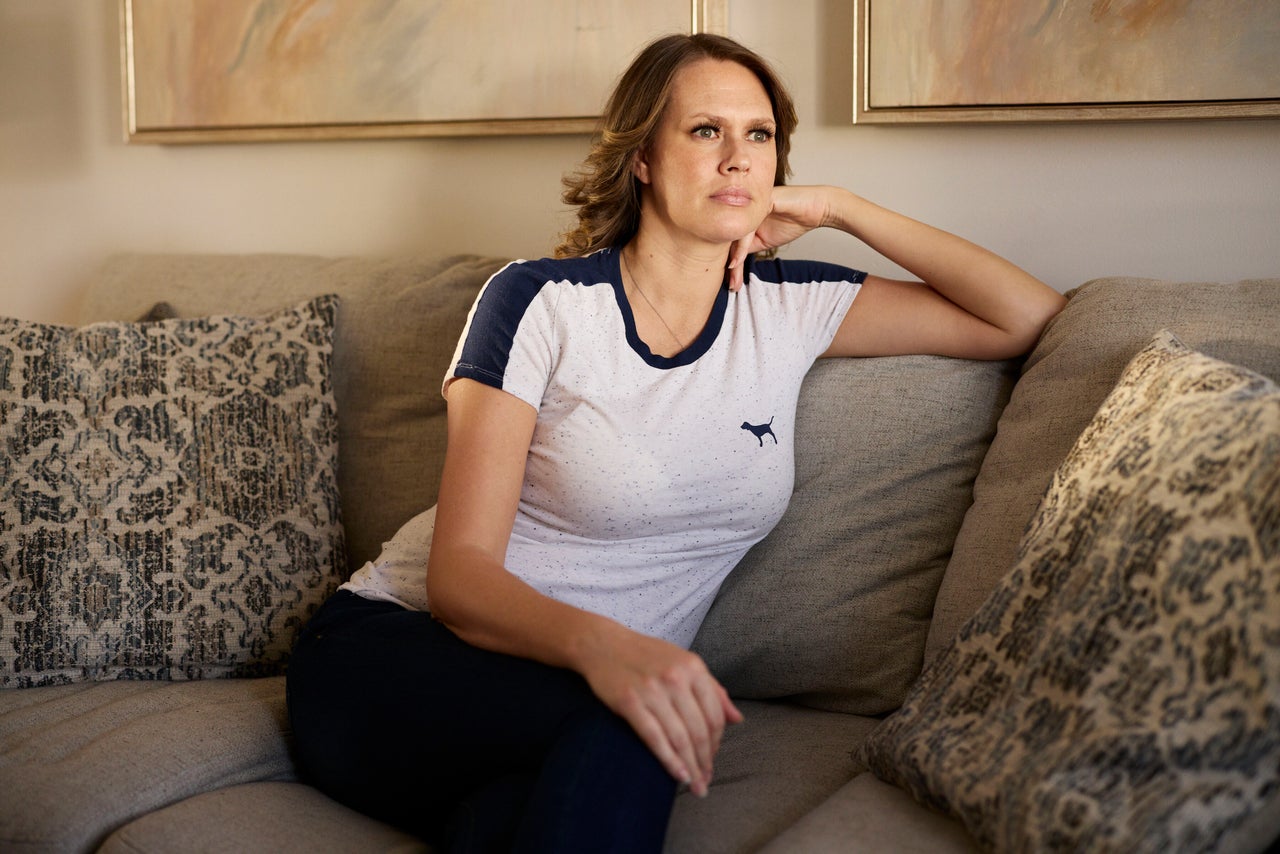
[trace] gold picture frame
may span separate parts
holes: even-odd
[[[459,0],[321,4],[304,0],[119,0],[125,140],[137,143],[185,143],[591,132],[612,81],[644,42],[670,31],[727,33],[727,0],[566,0],[554,4]]]
[[[854,123],[900,123],[1116,120],[1279,117],[1280,105],[1280,3],[1245,0],[1197,0],[1193,16],[1185,4],[1148,0],[1121,4],[1075,3],[1063,0],[854,0]]]

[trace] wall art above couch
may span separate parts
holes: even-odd
[[[319,4],[297,0],[120,0],[126,135],[130,142],[192,142],[497,134],[591,132],[612,83],[634,53],[648,40],[674,31],[726,33],[727,0],[574,0],[549,4],[461,0]]]
[[[977,0],[854,0],[855,123],[895,123],[1280,117],[1280,60],[1274,46],[1280,41],[1280,4],[1250,0],[1201,0],[1194,4],[1157,1],[1072,3],[1068,0],[1010,0],[996,4]]]

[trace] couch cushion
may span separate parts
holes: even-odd
[[[417,854],[432,850],[421,840],[345,807],[307,785],[287,782],[259,782],[224,788],[195,796],[144,816],[117,830],[99,850],[97,854],[167,854],[198,849],[203,854],[242,854],[246,852],[349,852],[363,854]]]
[[[762,849],[760,854],[828,854],[835,851],[862,852],[892,852],[896,854],[977,854],[981,850],[958,822],[920,805],[902,790],[881,781],[872,774],[863,773],[844,785],[826,800]]]
[[[1194,352],[1164,332],[1136,356],[1059,468],[1028,531],[1013,570],[926,671],[905,704],[865,741],[863,752],[876,775],[909,789],[921,802],[957,815],[984,846],[998,850],[1237,850],[1238,836],[1258,816],[1269,815],[1273,835],[1280,827],[1280,598],[1280,386],[1257,374]]]
[[[270,675],[281,672],[299,626],[338,583],[345,555],[336,482],[337,426],[329,375],[336,297],[324,296],[262,318],[222,316],[141,324],[104,323],[75,328],[0,318],[0,686],[14,687],[121,678],[159,679]]]
[[[201,839],[201,851],[419,850],[415,841],[380,823],[361,817],[307,787],[237,784],[294,780],[285,737],[287,727],[282,678],[181,683],[84,683],[0,694],[0,820],[0,850],[19,852],[91,851],[117,828],[105,851],[172,851]],[[865,768],[849,750],[879,723],[876,719],[813,710],[786,704],[745,701],[740,706],[747,721],[726,731],[710,796],[700,800],[685,790],[678,796],[665,849],[672,854],[753,851],[787,828]]]
[[[1244,281],[1236,283],[1175,283],[1144,279],[1114,278],[1093,281],[1072,292],[1067,307],[1052,321],[1027,360],[974,487],[974,503],[965,518],[938,593],[925,658],[937,655],[1013,564],[1019,540],[1053,474],[1130,359],[1161,329],[1168,329],[1193,348],[1280,380],[1280,279]]]
[[[863,714],[882,714],[897,707],[920,669],[934,596],[953,541],[971,499],[971,487],[1012,384],[1013,364],[926,357],[822,360],[810,370],[800,393],[796,431],[796,486],[788,510],[776,528],[748,554],[724,583],[693,645],[735,697],[764,698],[791,696],[813,707]]]
[[[185,317],[224,312],[262,314],[315,294],[335,293],[342,297],[335,334],[333,384],[339,412],[339,486],[342,499],[350,570],[373,558],[404,521],[435,503],[445,443],[445,411],[440,386],[473,299],[484,281],[505,261],[477,256],[381,258],[334,258],[288,255],[134,255],[111,258],[88,289],[80,313],[81,322],[135,319],[165,300]]]
[[[11,852],[91,852],[116,828],[151,811],[214,788],[252,781],[293,779],[294,773],[288,753],[284,677],[170,683],[134,682],[80,683],[0,693],[0,825],[0,850]]]
[[[879,722],[873,718],[810,709],[786,703],[747,701],[737,703],[746,720],[726,730],[708,797],[700,800],[685,789],[677,798],[665,845],[666,854],[731,854],[756,850],[800,819],[865,767],[852,754],[849,746],[857,744]]]

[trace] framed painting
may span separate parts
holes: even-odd
[[[616,77],[644,42],[669,32],[727,32],[727,0],[560,0],[554,3],[512,2],[505,0],[384,0],[378,3],[311,0],[119,0],[126,137],[131,142],[190,142],[590,132]]]
[[[1007,0],[854,0],[854,123],[892,123],[1277,117],[1280,109],[1280,3],[1269,0]]]

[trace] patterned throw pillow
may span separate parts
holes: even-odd
[[[329,376],[337,297],[326,296],[264,318],[218,317],[137,324],[105,323],[76,328],[0,319],[0,686],[23,687],[115,678],[172,679],[267,675],[281,672],[298,627],[341,580],[343,537],[335,475],[337,452],[336,416]]]
[[[981,844],[999,851],[1165,851],[1238,850],[1242,837],[1257,838],[1257,821],[1280,823],[1280,388],[1264,377],[1189,350],[1168,333],[1161,333],[1130,365],[1058,471],[1026,533],[1014,569],[925,672],[902,708],[884,721],[862,746],[862,758],[878,776],[911,792],[918,801],[958,817]]]

